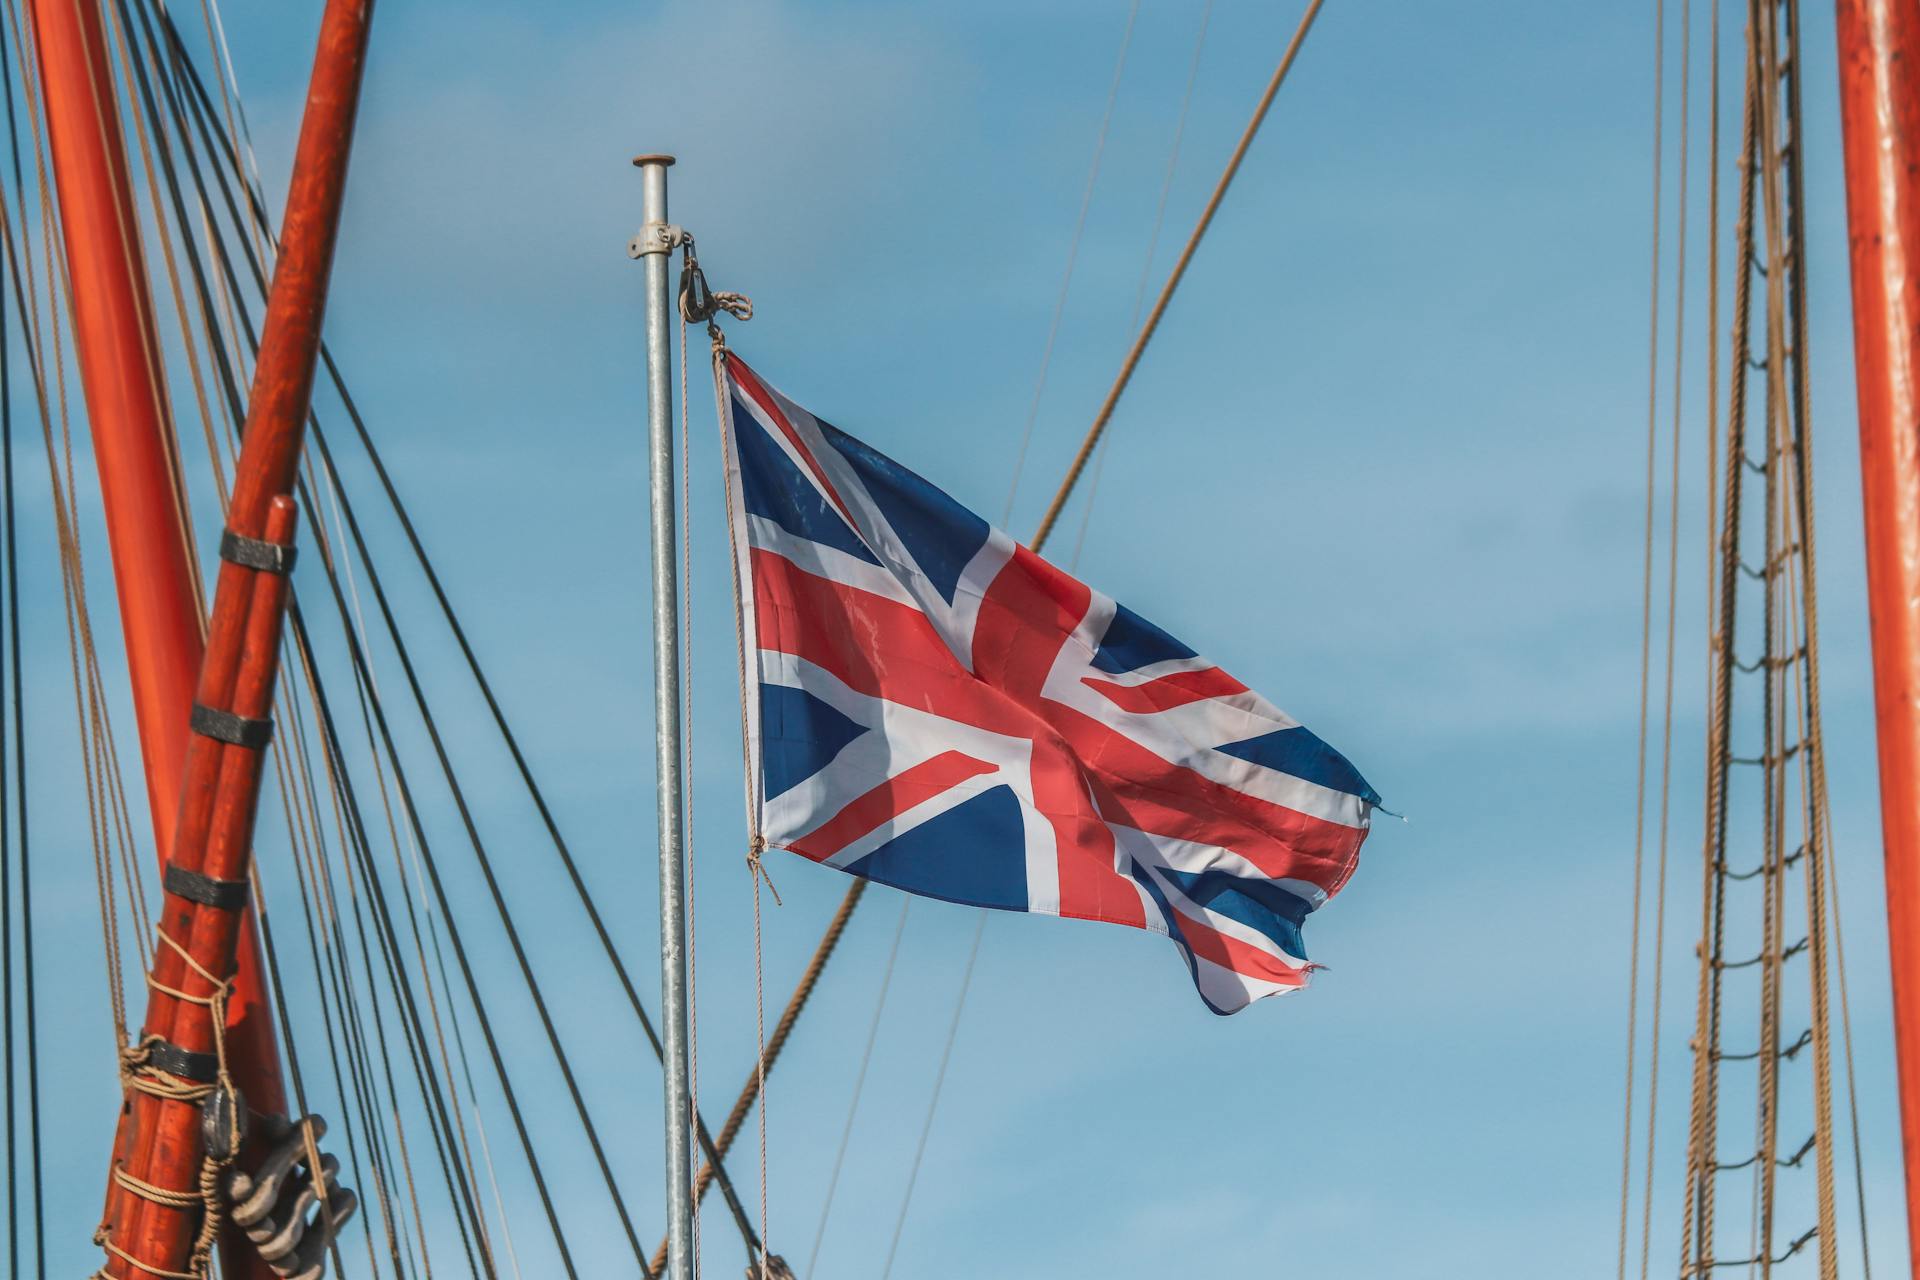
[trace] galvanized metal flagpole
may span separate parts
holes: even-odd
[[[676,566],[675,485],[670,348],[669,256],[681,235],[668,221],[667,170],[675,160],[666,154],[635,157],[642,174],[643,226],[628,250],[644,267],[657,798],[660,864],[662,1011],[669,1280],[692,1280],[693,1183],[687,991],[685,865],[684,861],[679,599]]]

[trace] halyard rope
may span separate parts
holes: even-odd
[[[1646,800],[1646,770],[1650,697],[1659,309],[1664,80],[1664,0],[1654,0],[1653,152],[1648,376],[1642,602],[1631,923],[1629,941],[1628,1026],[1621,1149],[1617,1267],[1617,1280],[1626,1280],[1628,1250],[1635,1082],[1637,1058],[1639,971],[1642,930]]]
[[[770,1274],[767,1120],[768,1100],[765,1085],[769,1054],[765,1023],[763,918],[761,892],[763,880],[778,904],[779,896],[761,860],[766,845],[760,826],[758,791],[747,746],[748,694],[744,623],[732,512],[731,444],[727,432],[725,376],[726,342],[716,317],[723,313],[743,321],[752,319],[752,302],[744,294],[710,290],[699,264],[692,237],[687,235],[683,247],[683,269],[679,293],[681,365],[682,484],[686,488],[687,447],[686,332],[688,324],[704,322],[709,336],[718,421],[721,427],[732,581],[747,817],[749,836],[746,858],[753,898],[753,959],[755,990],[756,1053],[751,1091],[760,1100],[757,1115],[759,1170],[759,1255],[751,1261],[762,1280]],[[711,1161],[700,1169],[693,1197],[696,1216],[714,1170]],[[724,1156],[736,1126],[732,1114],[715,1145],[715,1156]],[[691,873],[689,869],[689,916],[692,908]],[[691,580],[690,546],[685,577]],[[691,654],[690,631],[685,646]],[[698,1247],[696,1231],[695,1256],[697,1267]]]
[[[678,505],[682,558],[680,587],[682,626],[679,708],[682,728],[680,767],[683,779],[693,779],[693,573],[687,361],[687,321],[683,297],[678,334],[680,492]],[[699,1123],[697,938],[696,868],[694,834],[694,787],[690,783],[683,788],[683,838],[686,902],[688,1047],[689,1063],[688,1115],[680,1121],[689,1134]],[[695,1199],[692,1208],[692,1273],[697,1278],[701,1272],[701,1200]]]
[[[1652,1006],[1650,1012],[1646,1137],[1642,1197],[1640,1277],[1647,1280],[1650,1266],[1652,1207],[1663,1020],[1665,927],[1668,879],[1672,780],[1677,609],[1683,384],[1686,325],[1686,271],[1691,62],[1691,0],[1682,5],[1680,63],[1680,116],[1678,150],[1672,410],[1670,433],[1668,546],[1665,654],[1653,941]]]

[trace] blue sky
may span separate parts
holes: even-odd
[[[1380,820],[1353,883],[1308,929],[1321,972],[1310,992],[1220,1020],[1204,1009],[1169,944],[1128,930],[1006,916],[992,918],[896,1264],[896,1274],[1417,1277],[1614,1274],[1631,865],[1645,426],[1652,7],[1557,3],[1371,7],[1329,3],[1120,411],[1078,571],[1202,650],[1337,744],[1408,821]],[[673,216],[695,232],[715,286],[750,292],[758,311],[732,343],[787,393],[993,516],[1005,501],[1127,5],[786,3],[446,7],[390,1],[380,9],[328,332],[645,993],[655,941],[639,272],[623,252],[640,213],[631,153],[673,150]],[[1831,27],[1817,4],[1807,9],[1811,334],[1828,744],[1875,1255],[1892,1266],[1902,1247]],[[1201,3],[1143,5],[1011,527],[1028,534],[1122,356]],[[693,420],[694,819],[702,1098],[723,1114],[753,1052],[751,905],[741,857],[736,696],[715,436],[696,369]],[[529,933],[650,1246],[659,1224],[658,1077],[542,859],[536,829],[443,643],[426,665]],[[816,1277],[879,1276],[976,918],[969,910],[914,903]],[[1703,741],[1703,193],[1695,171],[1683,449],[1679,679],[1655,1271],[1676,1251]],[[773,1245],[797,1265],[807,1257],[901,900],[871,893],[771,1083],[768,1187]],[[86,949],[50,1014],[50,1269],[86,1269],[113,1098],[102,967]],[[1297,19],[1299,5],[1216,4],[1153,279],[1163,275]],[[48,745],[32,759],[45,937],[94,937],[83,838],[58,620],[50,607],[28,635]],[[226,14],[271,194],[282,192],[318,7]],[[786,903],[764,916],[770,1018],[846,885],[838,876],[783,858],[769,864]],[[625,1251],[562,1099],[533,1103],[583,1259],[624,1275]],[[476,888],[456,889],[531,1088],[544,1068]],[[495,1099],[482,1097],[527,1275],[549,1274],[542,1225]],[[707,1262],[734,1270],[740,1247],[716,1202],[706,1221]],[[102,537],[93,529],[95,623],[113,634]],[[277,882],[272,815],[261,825],[269,892]],[[1737,91],[1738,30],[1728,26],[1727,103]],[[750,1131],[733,1168],[745,1189],[755,1178]],[[443,801],[425,815],[456,844]]]

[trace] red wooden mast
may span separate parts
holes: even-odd
[[[286,1111],[272,1031],[260,993],[258,940],[237,889],[246,877],[263,753],[259,736],[270,708],[284,601],[284,575],[267,567],[292,539],[294,482],[313,375],[364,60],[372,0],[327,0],[227,522],[233,555],[224,552],[204,644],[191,584],[188,535],[180,525],[177,480],[166,454],[165,392],[98,0],[30,0],[53,150],[83,378],[95,439],[159,852],[170,872],[142,1032],[143,1048],[168,1055],[151,1063],[177,1080],[201,1080],[221,1045],[208,974],[232,980],[224,1045],[230,1074],[253,1111]],[[103,1227],[109,1275],[136,1279],[185,1271],[192,1257],[200,1216],[196,1199],[203,1160],[199,1102],[135,1086],[126,1097]],[[230,1276],[268,1276],[264,1266],[243,1241],[225,1256]]]
[[[195,683],[203,655],[201,619],[192,583],[190,532],[184,527],[178,481],[168,458],[166,403],[158,344],[98,0],[30,0],[71,293],[76,344],[106,515],[121,620],[158,857],[165,866],[173,849]],[[232,1073],[247,1096],[263,1110],[285,1111],[280,1062],[261,980],[262,962],[257,930],[249,913],[227,1020]]]
[[[371,0],[328,0],[320,30],[227,522],[232,554],[223,549],[196,698],[196,723],[188,745],[174,864],[217,885],[246,880],[263,754],[257,734],[269,715],[283,616],[285,572],[269,569],[276,554],[290,555],[294,510],[292,495],[310,399],[372,13]],[[215,1022],[203,1001],[217,990],[204,976],[234,974],[239,913],[169,892],[159,927],[175,945],[156,948],[147,1025],[187,1054],[218,1053]],[[148,1164],[128,1170],[147,1184],[178,1191],[197,1186],[204,1154],[199,1106],[135,1089],[128,1093],[129,1125],[137,1135],[151,1134]],[[108,1273],[128,1277],[185,1270],[191,1259],[200,1212],[128,1192],[129,1209]],[[208,726],[204,709],[229,718],[225,729]],[[166,987],[185,992],[187,999],[173,999]]]
[[[1855,325],[1856,371],[1894,1006],[1912,1268],[1920,1277],[1920,6],[1909,0],[1837,0],[1837,34]]]

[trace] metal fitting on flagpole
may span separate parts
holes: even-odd
[[[662,1023],[668,1253],[667,1280],[693,1280],[693,1172],[691,1122],[683,779],[681,665],[670,334],[672,323],[667,254],[684,233],[668,222],[667,172],[672,156],[644,155],[634,159],[643,176],[643,225],[629,252],[644,265],[644,286],[652,589],[655,738],[661,920]]]
[[[667,255],[688,240],[684,228],[664,221],[664,199],[660,208],[663,216],[647,220],[628,244],[629,257],[637,260],[652,255]],[[674,156],[662,154],[646,154],[634,157],[632,164],[643,171],[643,177],[651,181],[652,174],[657,172],[663,190],[665,181],[665,169],[676,163]]]
[[[686,242],[688,238],[683,228],[675,224],[661,223],[648,223],[642,227],[628,244],[629,258],[639,259],[652,255],[666,255]]]

